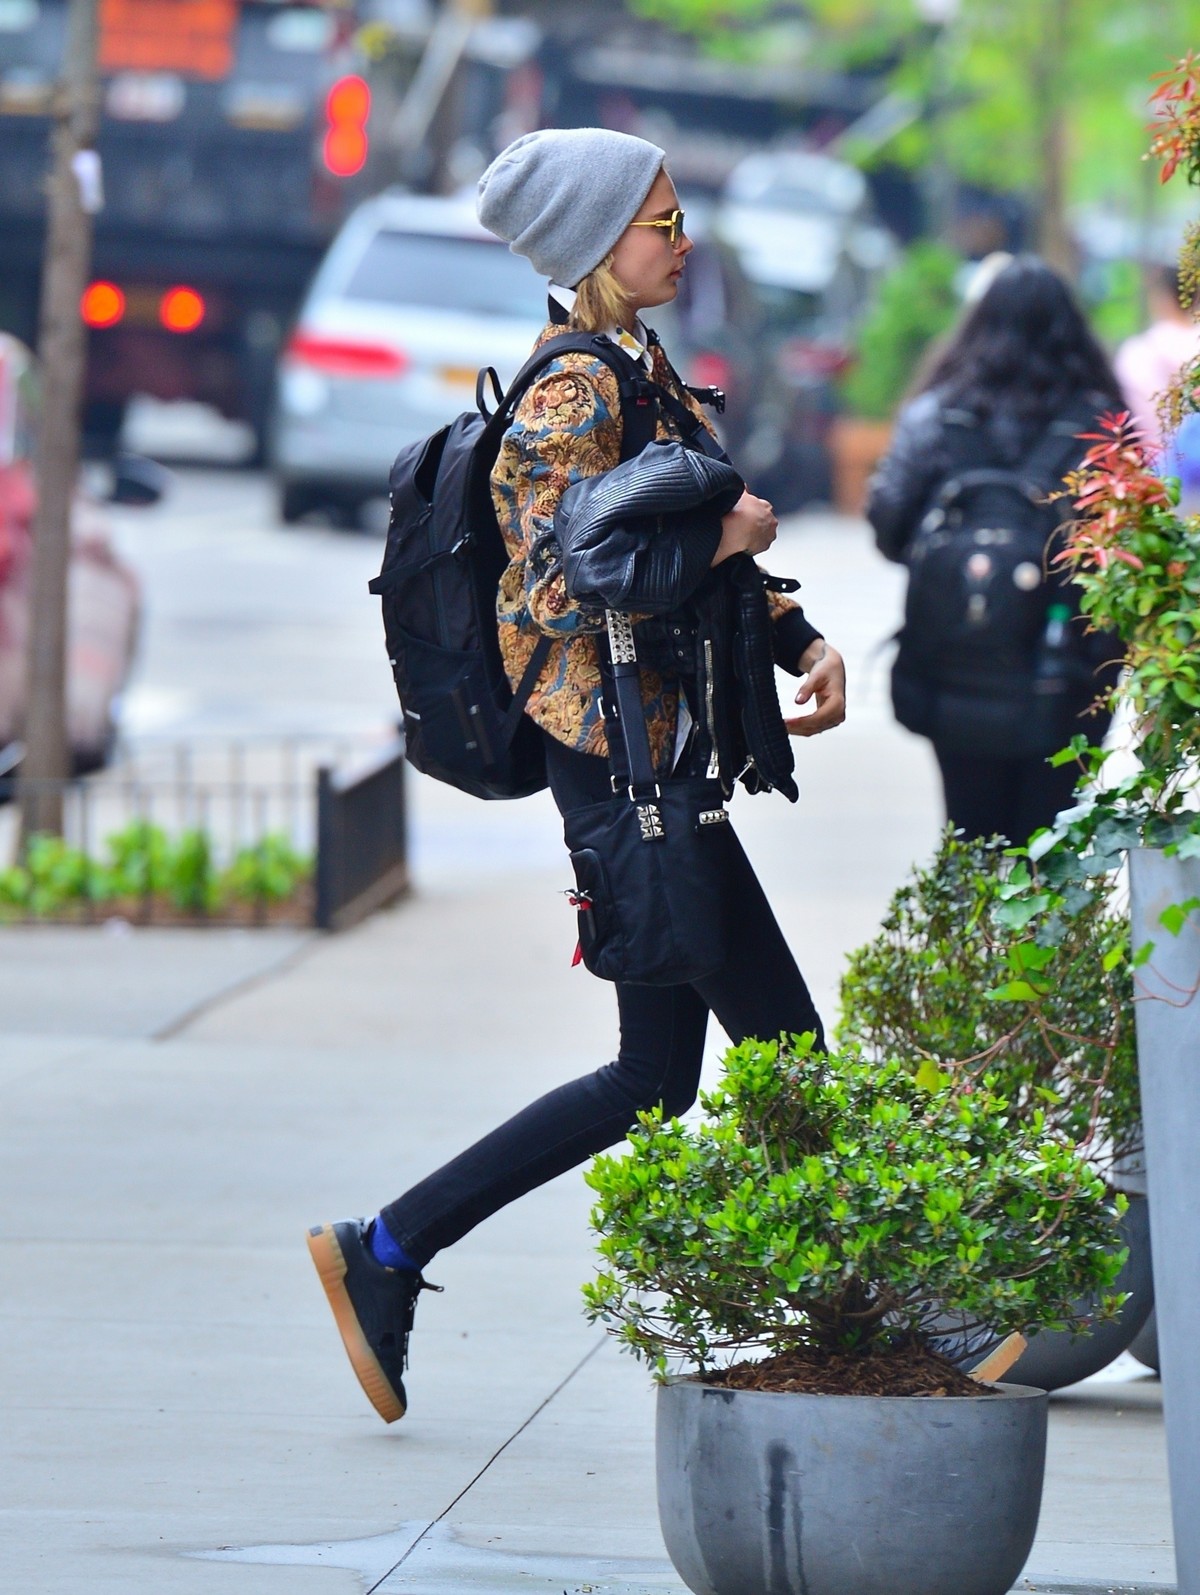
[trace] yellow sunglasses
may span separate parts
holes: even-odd
[[[675,209],[670,217],[643,221],[634,221],[629,224],[636,227],[650,227],[668,230],[668,243],[672,249],[677,247],[683,235],[684,225],[684,212],[680,209]]]

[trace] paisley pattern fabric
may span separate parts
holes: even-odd
[[[560,554],[553,536],[554,513],[562,495],[574,482],[610,470],[620,462],[621,420],[618,383],[609,366],[584,354],[569,353],[552,362],[525,394],[505,435],[490,478],[493,500],[510,561],[500,581],[497,607],[501,653],[511,683],[519,683],[540,634],[555,641],[525,710],[545,730],[573,750],[607,757],[607,743],[600,704],[601,681],[597,638],[604,628],[603,616],[581,609],[565,592]],[[674,739],[678,704],[678,685],[645,668],[640,675],[655,768],[665,768]],[[653,345],[653,379],[669,391],[676,391],[662,347]],[[660,413],[657,434],[660,440],[678,439],[681,431],[670,416]],[[790,600],[771,593],[772,618],[795,606]],[[689,394],[679,396],[706,426],[710,424]],[[551,323],[538,338],[536,348],[563,330]]]

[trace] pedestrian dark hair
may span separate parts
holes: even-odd
[[[1125,403],[1108,357],[1089,327],[1077,299],[1065,279],[1037,257],[1024,254],[1005,266],[966,315],[918,381],[918,392],[935,388],[944,403],[972,411],[991,426],[1002,446],[1015,450],[1028,446],[1031,439],[1083,395],[1093,393],[1119,410]]]

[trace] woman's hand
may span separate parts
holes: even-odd
[[[733,555],[744,552],[755,556],[766,551],[775,541],[778,523],[770,503],[746,490],[733,509],[722,518],[722,538],[712,561],[713,568]]]
[[[846,716],[846,687],[844,662],[839,652],[819,637],[806,649],[799,662],[800,668],[806,679],[795,696],[795,703],[802,705],[815,699],[816,709],[810,713],[785,719],[785,726],[790,734],[798,736],[813,736],[841,724]]]

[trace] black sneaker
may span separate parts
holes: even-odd
[[[367,1225],[361,1218],[311,1227],[307,1235],[307,1244],[320,1277],[353,1368],[366,1395],[385,1422],[392,1423],[405,1415],[406,1395],[402,1376],[408,1362],[408,1345],[418,1295],[423,1288],[439,1291],[443,1288],[428,1284],[420,1274],[388,1268],[377,1261],[367,1245]]]

